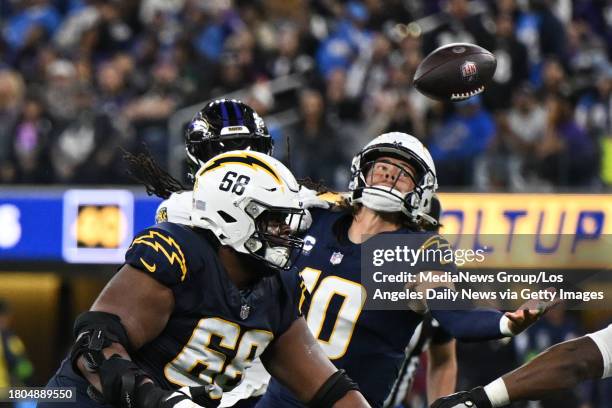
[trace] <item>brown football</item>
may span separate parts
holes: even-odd
[[[487,50],[477,45],[466,43],[453,43],[438,48],[425,57],[418,66],[414,76],[414,85],[422,93],[432,98],[440,100],[459,101],[478,94],[484,91],[487,83],[491,80],[495,72],[497,62],[495,56]]]

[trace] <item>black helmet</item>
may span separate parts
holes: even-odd
[[[272,140],[262,118],[249,106],[240,101],[232,99],[219,99],[208,103],[203,109],[196,114],[188,126],[185,135],[185,141],[190,172],[193,176],[203,164],[216,155],[226,151],[237,150],[252,150],[271,155],[273,146]]]

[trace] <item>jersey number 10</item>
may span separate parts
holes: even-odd
[[[311,296],[311,303],[307,318],[307,323],[313,335],[331,360],[342,358],[346,352],[353,334],[354,329],[366,299],[366,290],[361,284],[336,276],[328,276],[318,282],[322,271],[308,267],[299,272]],[[337,314],[328,316],[328,311],[331,301],[334,296],[342,297],[342,303]],[[333,318],[333,329],[327,339],[321,339],[324,324],[328,318]]]

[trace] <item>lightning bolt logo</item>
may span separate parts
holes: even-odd
[[[425,251],[429,248],[434,247],[430,250],[443,252],[451,249],[450,243],[443,238],[439,235],[434,235],[428,239],[421,245],[421,249]],[[440,264],[446,264],[450,262],[444,260],[443,257],[440,257]]]
[[[139,244],[146,245],[150,247],[159,253],[160,252],[165,256],[170,264],[173,265],[177,263],[181,271],[181,281],[184,281],[187,271],[185,257],[180,247],[172,237],[165,236],[157,231],[149,231],[149,232],[134,239],[132,246]],[[170,249],[170,251],[161,243],[164,242]]]
[[[219,156],[213,160],[210,164],[201,170],[198,175],[200,176],[211,170],[218,168],[230,163],[242,165],[249,167],[262,169],[274,178],[278,183],[282,185],[282,180],[273,167],[264,161],[256,157],[245,152],[241,154],[234,154],[222,156]]]

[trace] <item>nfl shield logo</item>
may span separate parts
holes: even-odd
[[[344,255],[342,253],[338,252],[333,252],[333,253],[330,259],[330,263],[334,265],[338,265],[342,260]]]
[[[243,320],[247,319],[250,313],[250,306],[246,304],[243,304],[241,307],[240,314],[240,318]]]
[[[477,65],[473,62],[471,61],[467,61],[462,64],[460,68],[462,77],[466,82],[470,82],[472,81],[477,77],[478,71]]]

